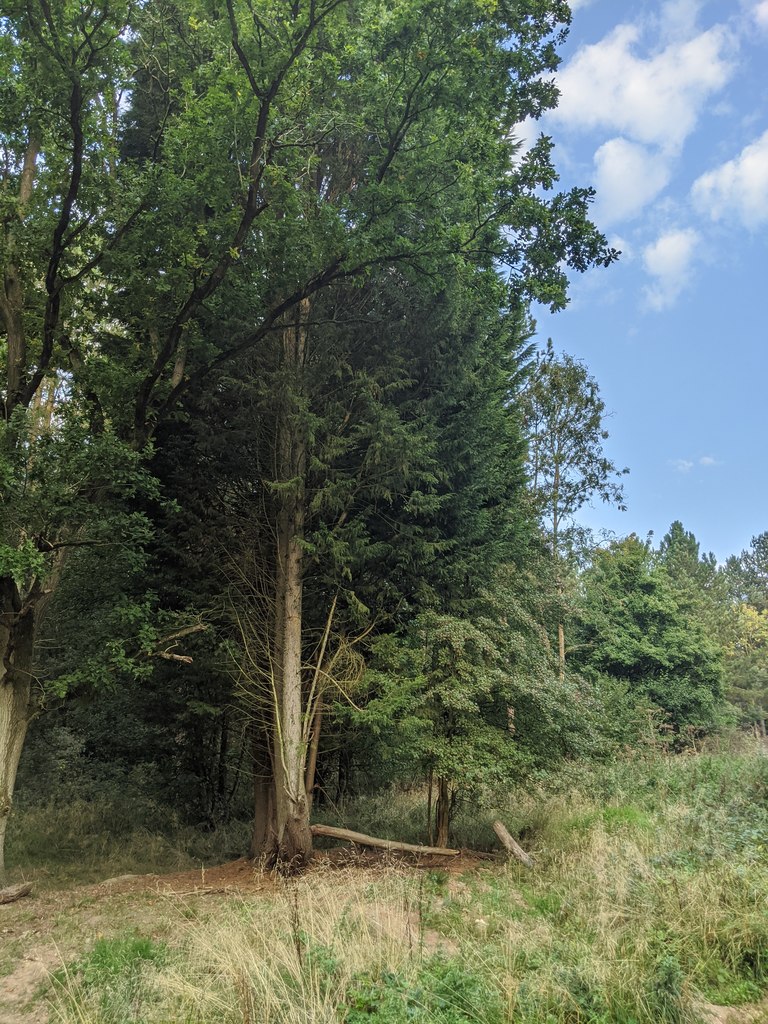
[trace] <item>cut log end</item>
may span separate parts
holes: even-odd
[[[509,856],[513,857],[529,868],[534,868],[534,863],[531,857],[522,849],[503,824],[502,822],[497,820],[493,824],[493,828],[499,840]]]
[[[22,883],[2,889],[0,889],[0,905],[11,903],[31,894],[33,887],[31,883]]]
[[[447,856],[459,856],[460,850],[441,847],[429,847],[378,838],[341,828],[323,825],[312,825],[311,829],[313,836],[323,836],[374,848],[383,849],[395,852],[413,853],[422,855]]]

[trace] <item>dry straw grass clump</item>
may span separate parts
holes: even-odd
[[[282,895],[274,900],[238,901],[230,904],[225,914],[205,923],[196,919],[187,926],[184,962],[163,976],[162,989],[168,1005],[184,1015],[181,1019],[250,1022],[262,1024],[330,1024],[339,1020],[339,1009],[356,977],[363,974],[404,973],[421,954],[424,938],[414,904],[413,885],[393,872],[372,884],[350,872],[325,878],[315,875],[285,884]]]

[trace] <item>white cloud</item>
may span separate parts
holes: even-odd
[[[699,177],[692,187],[692,197],[697,207],[715,220],[736,216],[746,228],[756,228],[768,222],[768,130],[763,135],[742,150],[738,156]]]
[[[663,39],[688,38],[695,33],[699,12],[702,6],[702,0],[670,0],[661,7],[660,20]]]
[[[668,460],[668,464],[682,474],[687,474],[697,465],[706,468],[722,464],[712,456],[704,455],[695,460],[682,458]]]
[[[628,241],[626,237],[618,234],[610,234],[607,238],[609,246],[617,250],[621,253],[621,261],[625,264],[633,260],[635,255],[634,246]]]
[[[692,229],[677,229],[665,232],[656,241],[645,248],[643,254],[643,261],[646,270],[653,280],[653,284],[644,290],[649,307],[657,312],[669,307],[674,303],[689,281],[692,265],[700,239],[698,233]]]
[[[644,56],[638,54],[642,40],[641,25],[625,23],[619,25],[598,43],[580,48],[557,79],[562,96],[553,117],[568,128],[605,129],[670,153],[677,152],[693,129],[707,100],[726,84],[732,72],[732,65],[728,57],[732,37],[724,26],[718,25],[687,39],[676,39],[657,52]]]
[[[574,12],[582,8],[589,6],[594,0],[570,0],[569,5],[572,12]]]
[[[541,126],[539,125],[538,121],[532,118],[527,118],[523,121],[518,123],[512,130],[512,136],[515,141],[521,144],[515,155],[517,159],[521,159],[533,146],[538,140],[542,132]]]
[[[641,145],[623,138],[614,138],[603,144],[595,154],[597,201],[595,209],[596,221],[602,225],[608,225],[637,216],[646,205],[655,198],[671,179],[668,161]]]
[[[768,29],[768,0],[760,0],[755,6],[752,13],[755,21],[760,28]]]

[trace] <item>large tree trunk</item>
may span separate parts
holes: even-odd
[[[31,135],[24,156],[18,195],[18,220],[8,219],[5,224],[4,253],[4,267],[0,284],[0,315],[5,326],[6,340],[6,394],[4,414],[8,419],[16,406],[23,401],[23,395],[27,366],[27,345],[24,324],[24,290],[21,272],[17,263],[17,230],[23,219],[25,210],[32,194],[40,143]]]
[[[303,622],[302,613],[303,579],[303,551],[305,516],[305,484],[307,449],[300,396],[306,341],[304,328],[300,325],[284,333],[284,363],[288,376],[279,422],[279,480],[281,488],[277,528],[277,562],[274,659],[275,687],[273,758],[275,778],[276,838],[277,861],[285,870],[300,870],[312,856],[312,837],[309,825],[309,808],[305,786],[306,747],[303,724],[302,661]],[[306,318],[306,303],[302,303],[300,315]]]
[[[0,886],[5,882],[5,840],[7,825],[11,811],[17,771],[30,718],[34,628],[34,606],[22,607],[18,590],[13,580],[4,577],[0,582]]]
[[[436,808],[436,823],[437,829],[436,842],[436,846],[442,848],[448,848],[450,815],[450,793],[449,781],[445,776],[440,776],[438,780],[438,794]]]

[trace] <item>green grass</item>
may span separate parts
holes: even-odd
[[[152,1005],[157,999],[151,977],[168,962],[168,951],[166,945],[138,935],[129,935],[112,938],[99,938],[83,957],[53,974],[51,981],[55,1005],[63,1019],[84,1020],[83,1008],[88,1007],[89,1016],[85,1018],[98,1020],[102,1024],[140,1024],[152,1010]]]
[[[7,861],[13,874],[14,865],[23,865],[25,878],[34,880],[38,887],[49,888],[73,883],[86,884],[129,873],[139,874],[183,870],[220,863],[241,856],[248,847],[249,827],[248,822],[235,822],[214,832],[203,832],[181,824],[173,812],[149,801],[129,801],[104,795],[92,800],[73,800],[63,804],[37,805],[13,811],[7,841]]]
[[[768,988],[768,757],[712,756],[644,759],[588,771],[574,765],[568,775],[495,801],[488,797],[477,817],[501,815],[536,857],[536,867],[483,865],[460,876],[447,870],[415,871],[400,867],[314,871],[272,896],[164,905],[161,932],[121,934],[99,941],[72,960],[53,988],[54,1019],[81,1024],[300,1024],[570,1024],[691,1024],[702,1019],[701,1002],[738,1006],[762,1001]],[[344,823],[375,832],[375,814],[386,811],[389,834],[417,839],[417,797],[388,798],[347,805]],[[398,811],[414,832],[395,831]]]

